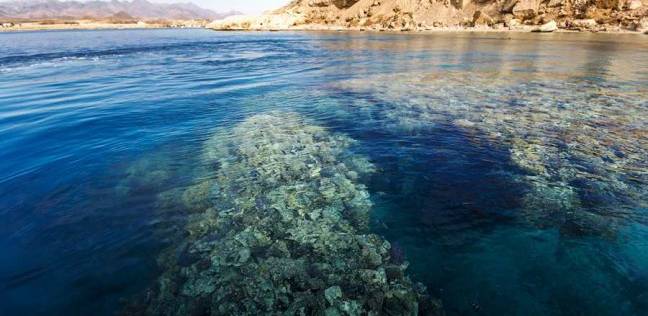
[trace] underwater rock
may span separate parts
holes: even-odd
[[[529,176],[520,181],[528,186],[528,191],[522,198],[522,204],[524,207],[520,212],[524,221],[533,225],[540,227],[555,226],[559,227],[565,224],[571,211],[580,208],[580,200],[576,191],[569,185],[562,183],[547,183],[542,177],[534,176]]]
[[[204,182],[191,186],[184,190],[182,194],[182,198],[183,206],[189,211],[204,211],[210,207],[209,200],[209,196],[211,188],[211,181],[204,181]]]
[[[203,181],[203,182],[185,187],[174,188],[157,194],[156,204],[157,210],[171,210],[176,211],[180,210],[184,212],[203,212],[211,207],[209,201],[210,193],[212,189],[212,181]]]
[[[329,304],[333,305],[338,299],[342,298],[342,291],[340,287],[338,286],[333,286],[325,290],[325,297]]]
[[[151,191],[157,190],[165,186],[171,177],[169,166],[172,162],[168,156],[163,154],[157,154],[155,155],[146,155],[136,160],[127,168],[123,177],[116,187],[118,195],[124,197],[134,192]]]
[[[193,313],[216,315],[353,315],[380,314],[395,315],[442,314],[441,303],[430,298],[422,285],[413,283],[404,272],[407,265],[390,264],[390,243],[368,231],[369,214],[372,204],[366,187],[357,181],[375,170],[368,160],[350,151],[353,141],[348,137],[331,133],[321,127],[309,124],[296,114],[273,112],[248,118],[230,130],[219,131],[206,144],[204,156],[205,164],[212,167],[215,177],[208,190],[201,184],[184,192],[191,196],[189,205],[203,205],[205,200],[212,206],[191,216],[186,226],[187,236],[171,249],[184,249],[179,255],[162,254],[159,261],[164,272],[139,309],[128,309],[131,314],[156,315],[184,315]]]
[[[576,211],[569,212],[565,222],[560,228],[561,234],[569,236],[581,236],[596,235],[608,238],[614,238],[616,235],[618,230],[617,226],[617,220],[608,218],[601,215],[583,210],[574,210]]]

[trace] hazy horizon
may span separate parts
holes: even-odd
[[[186,3],[191,2],[201,7],[219,12],[224,12],[234,10],[250,14],[257,13],[261,13],[265,11],[275,9],[287,4],[290,0],[240,0],[233,4],[231,1],[219,0],[146,0],[155,3]],[[82,2],[93,1],[97,1],[95,0],[59,0],[62,1],[78,1]],[[17,0],[0,0],[0,2],[11,2]],[[118,0],[121,1],[126,1],[130,2],[134,0]],[[110,0],[97,0],[100,1],[112,1]]]
[[[184,3],[191,2],[201,7],[219,12],[234,10],[249,14],[254,13],[261,13],[265,11],[275,9],[287,4],[290,0],[240,0],[235,2],[223,0],[147,0],[156,3]],[[77,0],[80,1],[91,1],[89,0]],[[131,0],[119,0],[122,1],[133,1]],[[103,1],[111,1],[109,0],[100,0]],[[67,0],[72,1],[74,0]]]
[[[234,10],[246,13],[261,13],[265,11],[278,8],[290,1],[288,0],[240,0],[235,2],[222,0],[150,0],[148,1],[159,3],[182,3],[191,2],[201,7],[221,12],[226,11]]]

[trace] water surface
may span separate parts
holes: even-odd
[[[289,112],[329,131],[354,139],[353,152],[367,158],[377,170],[364,181],[372,203],[370,229],[388,240],[410,264],[409,278],[425,284],[431,294],[441,299],[448,315],[642,315],[648,308],[648,60],[648,42],[639,35],[578,34],[479,34],[261,33],[221,33],[202,30],[129,30],[0,33],[0,310],[0,314],[59,315],[112,314],[154,283],[163,270],[156,262],[158,256],[180,239],[189,214],[159,202],[164,193],[187,188],[212,176],[204,167],[203,152],[213,134],[229,131],[256,114]]]

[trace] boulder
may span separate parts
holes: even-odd
[[[327,7],[331,5],[335,5],[337,8],[342,9],[348,8],[355,4],[359,0],[309,0],[308,2],[308,6],[313,7]]]
[[[506,24],[508,27],[513,28],[521,25],[521,21],[517,19],[514,18],[507,21]]]
[[[486,25],[490,26],[494,24],[494,20],[488,15],[485,13],[481,11],[476,11],[473,16],[473,18],[472,22],[473,26]]]
[[[508,23],[515,17],[512,14],[508,13],[501,15],[501,16],[499,20],[504,23],[504,24],[508,26]]]
[[[631,0],[626,3],[626,8],[629,10],[635,10],[641,8],[643,4],[642,3],[640,0]]]
[[[500,9],[501,12],[506,13],[511,13],[515,5],[517,4],[519,0],[507,0],[503,2],[502,3]]]
[[[639,32],[644,32],[648,31],[648,17],[644,17],[636,23],[636,25],[635,30]]]
[[[571,23],[570,23],[572,27],[582,28],[589,29],[593,28],[597,26],[597,22],[593,19],[578,19],[571,21]]]
[[[540,26],[536,29],[533,31],[538,32],[553,32],[557,30],[558,30],[557,23],[553,20]]]
[[[457,9],[462,9],[471,1],[469,0],[450,0],[451,4]]]
[[[520,0],[513,6],[512,11],[513,15],[517,18],[524,19],[534,18],[537,14],[539,3],[537,0]]]
[[[619,0],[595,0],[594,3],[597,8],[602,9],[614,9],[619,7],[621,1]]]
[[[308,6],[311,7],[328,7],[331,3],[331,1],[329,0],[311,0],[308,2]]]
[[[332,0],[333,4],[337,7],[341,9],[348,8],[352,6],[360,0]]]

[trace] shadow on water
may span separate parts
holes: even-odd
[[[36,199],[30,195],[39,191],[42,178],[17,179],[25,184],[14,192],[3,192],[3,194],[17,196],[23,203],[13,203],[5,215],[4,224],[23,228],[19,230],[0,226],[3,251],[0,262],[0,315],[15,315],[28,308],[30,315],[51,315],[53,310],[62,315],[112,314],[124,299],[142,292],[157,274],[156,255],[167,246],[183,222],[180,218],[162,215],[158,206],[158,194],[172,188],[182,188],[191,184],[192,171],[196,165],[188,152],[196,152],[186,143],[171,143],[139,156],[124,157],[122,161],[108,166],[100,173],[92,175],[93,181],[80,186],[74,185],[60,186]],[[45,296],[33,296],[35,286],[49,294]],[[29,180],[36,186],[30,189]],[[81,217],[77,210],[84,210]],[[179,160],[178,155],[185,157]]]

